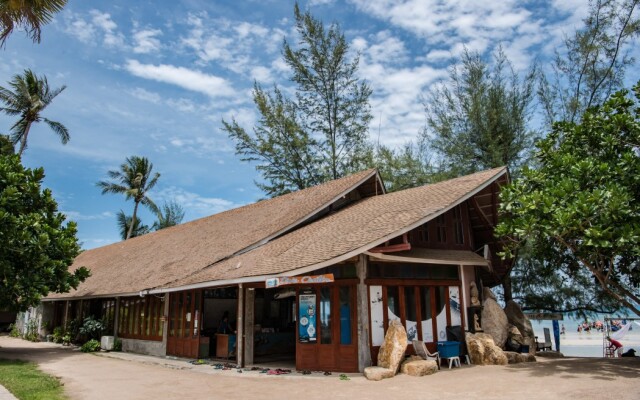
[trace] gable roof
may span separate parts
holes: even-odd
[[[71,269],[85,266],[91,270],[91,276],[75,290],[65,294],[52,293],[47,298],[99,296],[111,294],[126,294],[136,293],[144,289],[158,287],[192,274],[218,262],[261,245],[315,218],[333,205],[343,201],[345,197],[359,198],[385,191],[376,170],[371,169],[313,187],[255,203],[99,248],[85,251],[76,258]]]
[[[292,232],[251,251],[212,265],[190,276],[186,276],[150,292],[160,292],[243,282],[258,282],[274,275],[295,275],[305,273],[343,261],[413,229],[436,217],[468,199],[495,181],[507,174],[507,169],[502,167],[442,182],[365,199],[342,210]]]

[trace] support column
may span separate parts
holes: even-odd
[[[238,286],[238,295],[237,314],[236,329],[237,327],[236,345],[236,349],[237,367],[244,367],[244,358],[243,360],[244,352],[244,290],[243,285],[241,282]]]
[[[120,303],[120,298],[116,296],[115,301],[115,309],[114,313],[113,334],[114,338],[118,338],[118,327],[119,323]]]
[[[66,302],[65,300],[65,306],[63,322],[63,328],[66,333],[68,320],[69,307],[70,303],[68,299]]]
[[[254,320],[255,288],[247,288],[245,293],[244,304],[244,349],[243,347],[244,355],[244,365],[252,365],[254,362]]]
[[[164,318],[163,327],[163,338],[162,343],[163,349],[165,356],[167,353],[167,348],[168,332],[169,320],[171,316],[169,315],[170,311],[170,299],[171,293],[164,293],[164,309],[163,314]]]
[[[361,373],[366,367],[371,366],[370,335],[370,324],[367,287],[365,281],[366,277],[368,260],[366,255],[360,254],[356,266],[357,277],[359,280],[357,287],[357,321],[358,325],[357,329],[358,335],[358,368]]]

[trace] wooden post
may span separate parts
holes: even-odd
[[[68,315],[70,303],[68,299],[66,302],[65,300],[65,306],[63,323],[64,331],[68,330],[67,329]]]
[[[116,296],[115,301],[115,308],[114,317],[113,330],[114,330],[113,334],[114,338],[118,338],[118,331],[120,307],[120,298]]]
[[[168,337],[168,333],[169,321],[171,316],[169,315],[170,311],[170,307],[171,293],[165,293],[163,299],[164,303],[163,318],[164,316],[163,329],[163,338],[162,342],[163,344],[164,352],[166,355]]]
[[[243,284],[239,282],[238,287],[238,294],[237,315],[237,319],[236,326],[237,330],[236,337],[236,349],[237,367],[243,367],[244,365],[243,353],[244,347],[244,305],[244,293]]]
[[[247,288],[245,293],[244,304],[244,344],[243,353],[244,351],[244,365],[252,365],[254,362],[254,318],[255,288]]]
[[[359,281],[357,288],[357,314],[358,352],[358,370],[363,373],[365,367],[371,366],[370,335],[370,324],[367,287],[365,281],[367,269],[367,256],[360,253],[356,266],[356,270]]]

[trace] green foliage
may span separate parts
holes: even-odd
[[[100,343],[98,340],[92,339],[82,345],[80,349],[81,351],[86,353],[91,352],[95,352],[100,350]]]
[[[122,351],[122,340],[118,338],[117,337],[114,341],[113,350],[111,351]]]
[[[60,382],[57,378],[45,374],[39,370],[37,364],[18,360],[10,360],[0,359],[0,384],[9,390],[15,396],[19,399],[40,400],[63,400],[67,398],[64,395],[62,386]]]
[[[56,13],[60,12],[67,3],[67,0],[33,0],[29,1],[4,1],[0,2],[0,47],[4,46],[8,38],[16,27],[24,29],[28,37],[34,42],[40,42],[41,32],[42,26],[50,22]]]
[[[180,204],[175,201],[171,201],[169,202],[165,202],[161,208],[157,216],[159,221],[154,222],[153,227],[154,230],[158,230],[166,228],[180,224],[184,218],[185,212],[183,208]]]
[[[43,168],[27,169],[22,166],[18,156],[0,157],[0,244],[0,277],[0,309],[6,308],[18,311],[24,311],[29,307],[38,305],[41,298],[51,292],[64,293],[77,286],[89,276],[89,272],[84,266],[71,272],[68,268],[79,253],[80,249],[76,235],[76,224],[71,221],[65,225],[65,216],[58,211],[56,203],[48,189],[41,190],[41,183],[44,177]]]
[[[349,49],[347,41],[338,26],[333,24],[326,31],[323,24],[309,13],[301,13],[296,3],[294,10],[297,30],[300,38],[299,46],[295,48],[285,41],[283,47],[284,60],[292,70],[291,80],[296,86],[295,100],[286,98],[276,86],[270,94],[256,83],[253,92],[254,101],[261,116],[251,135],[234,120],[230,122],[222,121],[223,128],[236,143],[236,152],[243,161],[256,162],[256,169],[261,173],[264,183],[256,183],[269,196],[276,196],[331,180],[365,168],[369,149],[367,129],[371,118],[369,100],[372,91],[367,84],[358,80],[357,75],[359,56],[349,58]]]
[[[53,342],[58,343],[62,343],[64,334],[64,328],[62,327],[55,327],[52,334],[53,338]]]
[[[121,164],[120,170],[116,171],[112,170],[107,173],[111,181],[101,181],[97,183],[97,186],[102,189],[102,194],[110,193],[115,194],[124,194],[126,199],[134,199],[134,209],[132,217],[133,221],[137,221],[137,212],[139,204],[144,205],[153,212],[159,214],[158,206],[148,196],[148,192],[155,186],[160,176],[160,173],[152,173],[153,165],[146,157],[132,156],[125,159],[125,163]],[[129,224],[129,228],[125,240],[132,237],[136,222]]]
[[[14,154],[15,150],[12,142],[11,141],[9,136],[5,135],[0,135],[0,156],[9,156]]]
[[[429,159],[423,159],[427,151],[421,145],[417,146],[410,143],[397,150],[394,150],[385,146],[379,146],[376,150],[372,163],[378,170],[388,192],[398,191],[431,183],[438,179],[438,175],[433,171]]]
[[[79,329],[79,333],[88,339],[99,339],[105,329],[104,323],[100,320],[96,319],[92,316],[88,316],[90,317],[85,318],[82,325]]]
[[[9,328],[10,332],[10,334],[9,332],[10,337],[16,338],[21,337],[21,334],[16,324],[10,324]]]
[[[30,319],[26,325],[26,329],[24,337],[25,340],[28,340],[34,342],[39,342],[38,324],[37,320],[33,319]]]
[[[445,84],[436,87],[431,93],[425,105],[427,116],[427,127],[423,134],[423,140],[429,142],[441,158],[445,168],[451,176],[458,176],[506,165],[513,171],[519,169],[528,158],[536,133],[528,129],[535,94],[536,68],[532,68],[522,80],[517,74],[500,47],[494,55],[494,61],[491,65],[482,59],[479,53],[471,53],[465,49],[458,64],[451,69],[449,86]]]
[[[117,223],[120,235],[122,240],[126,240],[130,230],[131,230],[130,238],[137,237],[148,233],[151,231],[148,225],[143,224],[142,220],[140,218],[136,218],[133,228],[134,229],[130,229],[131,227],[132,216],[126,214],[121,210],[116,215],[117,219]]]
[[[626,68],[634,64],[634,58],[629,56],[627,50],[632,48],[632,41],[640,35],[640,21],[637,11],[639,0],[610,1],[600,0],[590,0],[590,13],[584,20],[584,26],[565,38],[562,52],[557,51],[549,75],[541,75],[539,95],[548,127],[555,121],[579,122],[584,112],[593,105],[600,104],[614,92],[622,88]]]
[[[535,255],[543,259],[546,267],[534,266],[539,275],[538,280],[559,279],[577,288],[585,279],[594,281],[607,296],[640,315],[638,286],[640,282],[640,168],[640,85],[634,87],[635,99],[626,97],[627,91],[617,92],[601,106],[586,111],[580,124],[566,122],[556,123],[548,137],[537,144],[536,161],[540,164],[538,169],[524,169],[521,178],[502,190],[501,221],[496,230],[497,236],[506,238],[505,257],[513,256],[525,246],[530,246]],[[592,291],[592,285],[579,289]]]
[[[66,346],[70,345],[72,340],[72,336],[68,333],[67,333],[63,335],[62,340],[62,344]]]
[[[66,144],[70,137],[67,128],[59,122],[50,120],[40,115],[51,103],[67,86],[51,90],[45,76],[39,77],[30,70],[25,70],[22,75],[15,75],[9,83],[12,90],[0,86],[0,102],[6,106],[0,107],[0,111],[10,116],[19,116],[18,120],[11,128],[11,138],[14,144],[20,142],[20,148],[17,154],[22,155],[27,146],[27,139],[33,123],[45,122],[55,134],[59,136],[62,143]]]

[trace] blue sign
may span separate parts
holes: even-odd
[[[298,320],[299,340],[302,343],[307,343],[316,342],[317,338],[316,311],[316,295],[311,292],[307,293],[301,293],[299,296],[299,316]]]

